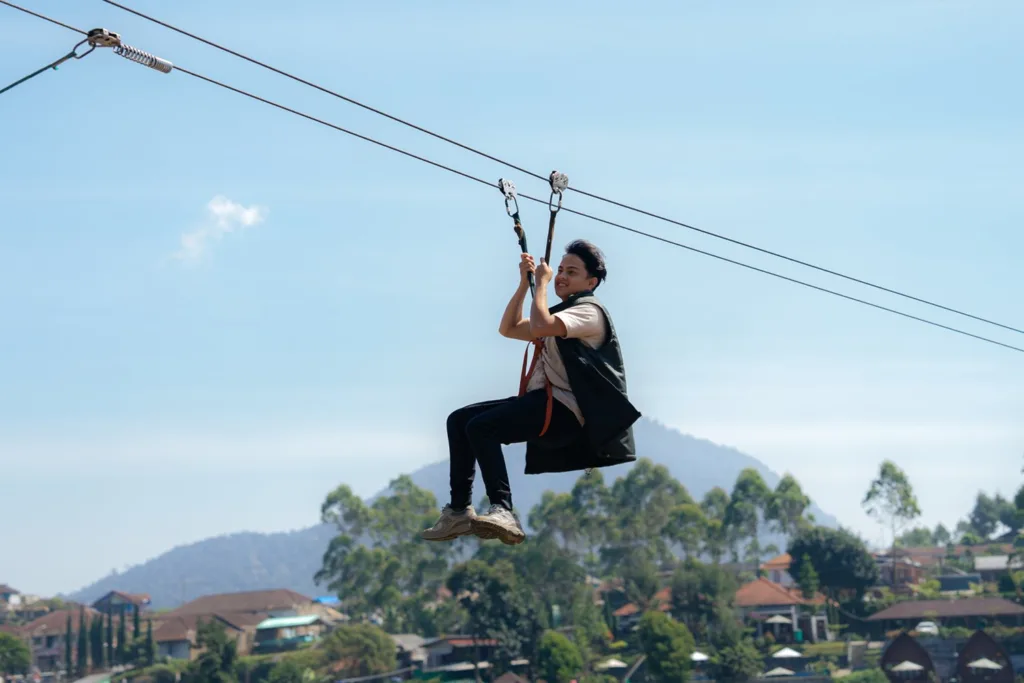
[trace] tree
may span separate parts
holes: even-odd
[[[718,650],[714,658],[711,667],[714,680],[718,683],[742,683],[756,677],[761,672],[762,662],[762,657],[750,639],[745,638]]]
[[[90,618],[89,626],[91,659],[94,666],[98,669],[104,669],[106,665],[104,654],[103,624],[102,615]]]
[[[87,673],[89,669],[89,647],[84,605],[79,609],[79,621],[77,637],[77,666],[76,671],[79,677],[84,677]]]
[[[117,663],[115,660],[113,648],[114,638],[112,613],[108,611],[106,614],[106,629],[105,652],[104,662],[111,666]]]
[[[540,639],[538,655],[538,669],[541,676],[549,683],[566,683],[578,677],[583,667],[583,659],[579,650],[576,645],[562,634],[554,631],[546,631]]]
[[[932,531],[926,527],[916,527],[906,531],[897,538],[896,545],[903,547],[920,547],[936,545],[935,541],[935,537]]]
[[[788,551],[792,559],[790,572],[797,577],[801,576],[803,557],[808,557],[818,574],[820,586],[829,597],[838,598],[841,593],[850,592],[859,597],[878,580],[878,571],[876,563],[863,541],[844,529],[835,530],[824,527],[814,527],[800,532],[791,540]]]
[[[885,460],[881,465],[877,478],[873,481],[862,502],[868,514],[878,519],[880,523],[888,523],[892,533],[892,551],[891,555],[893,584],[895,584],[896,560],[895,555],[897,532],[903,525],[920,516],[921,512],[909,480],[904,472],[890,460]]]
[[[688,560],[677,569],[673,576],[671,585],[672,615],[681,622],[685,623],[692,634],[703,642],[709,640],[711,633],[721,627],[718,617],[722,612],[722,608],[730,609],[737,587],[737,581],[735,576],[718,565],[707,565],[695,560]]]
[[[508,668],[513,659],[524,658],[532,662],[536,660],[540,639],[546,625],[544,621],[545,612],[530,585],[520,586],[512,563],[502,559],[493,565],[474,559],[453,568],[446,585],[462,605],[467,615],[466,632],[478,641],[493,639],[497,642],[491,662],[494,666],[494,673],[499,674]],[[479,652],[475,652],[474,661],[479,664]],[[530,670],[529,679],[535,678]],[[479,678],[479,669],[474,670]]]
[[[236,683],[236,677],[234,672],[237,655],[236,641],[228,636],[223,622],[218,617],[212,617],[208,620],[200,619],[196,624],[196,646],[202,648],[202,652],[197,659],[191,662],[182,678],[183,683]]]
[[[117,640],[116,651],[117,663],[122,664],[127,663],[127,653],[128,641],[126,632],[125,617],[125,607],[123,604],[120,608],[118,623]]]
[[[755,568],[759,563],[759,548],[758,531],[760,518],[768,508],[772,493],[756,469],[748,467],[743,469],[738,476],[723,519],[730,542],[734,549],[734,555],[740,557],[739,547],[745,539],[753,546],[753,551],[750,555]]]
[[[648,674],[657,681],[668,683],[684,683],[689,679],[690,659],[695,649],[694,638],[684,624],[673,620],[663,612],[657,611],[645,612],[640,621],[638,630],[639,640],[643,651],[647,657]]]
[[[349,624],[340,626],[326,637],[323,645],[328,661],[341,664],[342,668],[338,673],[338,678],[374,676],[397,669],[396,648],[394,642],[388,634],[380,628],[371,624]]]
[[[74,671],[73,652],[73,632],[71,611],[66,611],[66,619],[64,639],[64,665],[65,671],[68,676],[72,676]]]
[[[969,528],[983,541],[991,537],[999,525],[1003,506],[1006,502],[999,495],[992,497],[983,492],[979,492],[974,506],[968,517]]]
[[[137,605],[133,607],[133,640],[139,639],[141,635],[140,610]]]
[[[25,642],[13,635],[5,632],[0,632],[0,674],[26,674],[32,662],[31,652]]]
[[[807,600],[813,600],[818,592],[819,584],[819,577],[808,554],[804,552],[800,566],[800,571],[798,577],[798,583],[802,596]]]
[[[407,474],[390,481],[389,494],[378,498],[368,506],[345,485],[339,486],[326,497],[321,507],[321,521],[337,526],[339,533],[329,544],[314,579],[338,595],[345,611],[354,617],[366,617],[379,608],[392,622],[400,614],[403,597],[425,588],[436,589],[444,578],[450,559],[465,549],[469,540],[463,537],[452,543],[422,543],[418,533],[434,523],[437,513],[437,503],[433,494],[415,485]]]
[[[719,564],[728,546],[728,529],[725,523],[725,518],[729,503],[729,494],[720,487],[714,487],[707,492],[702,500],[700,505],[706,521],[705,527],[704,550],[706,554],[710,556],[714,564]]]
[[[792,475],[787,473],[780,480],[769,499],[765,514],[765,520],[773,525],[775,530],[789,537],[796,533],[808,523],[804,515],[810,504],[810,498],[804,494],[800,485]]]
[[[942,523],[938,523],[935,528],[932,535],[934,545],[939,546],[945,546],[951,542],[952,538],[951,534],[947,528]]]
[[[152,620],[147,618],[147,627],[145,643],[145,666],[151,666],[154,664],[156,656],[156,650],[155,643],[153,639]]]

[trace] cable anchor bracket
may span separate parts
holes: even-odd
[[[86,38],[83,42],[88,42],[92,47],[89,52],[97,47],[110,48],[118,55],[131,61],[164,73],[170,73],[173,69],[173,64],[169,61],[124,43],[118,33],[102,28],[96,28],[89,31]]]

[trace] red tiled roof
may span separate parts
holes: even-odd
[[[809,601],[803,598],[799,591],[787,588],[762,577],[739,588],[735,597],[735,606],[740,607],[756,607],[774,605],[821,604],[826,600],[820,593],[816,595],[814,600]]]
[[[671,609],[671,587],[664,587],[655,593],[651,601],[657,603],[657,609],[665,613]],[[639,612],[640,610],[639,606],[631,602],[621,607],[613,612],[613,616],[620,617],[630,616]]]

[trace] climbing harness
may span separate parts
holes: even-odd
[[[86,38],[76,44],[70,52],[60,58],[29,75],[7,86],[0,90],[1,94],[50,69],[56,70],[63,63],[72,59],[81,59],[90,54],[98,47],[112,48],[116,54],[136,63],[152,68],[163,73],[168,73],[173,69],[173,65],[168,61],[126,44],[121,41],[119,34],[100,28],[88,31]],[[78,55],[79,48],[88,43],[89,49]]]
[[[498,186],[505,198],[506,213],[514,220],[514,230],[517,236],[522,253],[528,253],[527,242],[526,236],[520,220],[518,207],[516,187],[513,181],[499,178]],[[535,286],[533,273],[527,273],[527,275],[532,297],[535,293]],[[512,207],[514,204],[514,212]]]

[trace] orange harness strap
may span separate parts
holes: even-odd
[[[541,355],[544,342],[543,338],[534,339],[530,344],[534,347],[534,354],[528,371],[527,368],[527,359],[530,347],[529,345],[524,352],[524,356],[520,383],[519,396],[524,396],[529,377],[533,374]],[[545,412],[545,418],[543,426],[538,436],[543,436],[549,427],[552,413],[553,402],[551,383],[545,376],[545,386],[547,397]]]

